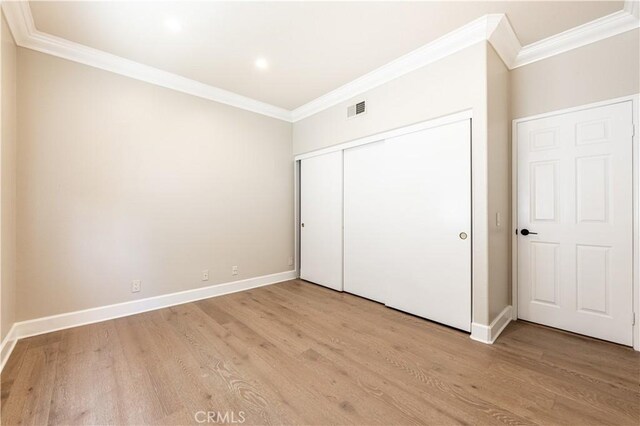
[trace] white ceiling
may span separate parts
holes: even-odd
[[[277,106],[292,110],[487,13],[506,13],[522,45],[526,45],[622,9],[623,1],[517,2],[235,2],[50,2],[30,2],[35,24],[38,30]],[[179,22],[183,30],[175,34],[165,25],[168,18]],[[268,60],[268,68],[262,71],[254,65],[258,56]]]

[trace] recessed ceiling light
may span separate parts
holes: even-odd
[[[165,20],[165,25],[168,30],[174,33],[178,33],[182,30],[182,26],[180,22],[177,19],[173,18],[169,18]]]
[[[256,58],[255,65],[256,67],[263,70],[268,68],[268,63],[266,59],[261,57],[257,59]]]

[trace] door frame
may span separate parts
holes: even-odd
[[[516,232],[518,225],[518,140],[517,127],[519,123],[579,111],[626,102],[632,102],[632,122],[634,129],[632,140],[632,190],[633,222],[632,226],[633,238],[633,306],[634,318],[629,318],[629,322],[633,322],[633,347],[636,351],[640,351],[640,318],[638,318],[640,311],[640,238],[639,234],[640,226],[640,147],[639,140],[640,106],[639,102],[640,94],[636,94],[558,110],[512,120],[512,238],[512,318],[515,322],[518,318],[518,236]]]

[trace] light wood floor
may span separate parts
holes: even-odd
[[[201,410],[246,419],[245,424],[532,424],[640,424],[640,356],[631,349],[525,323],[512,323],[493,346],[471,341],[468,335],[385,307],[363,299],[299,281],[290,282],[26,339],[18,343],[1,376],[2,424],[196,424],[194,414]]]

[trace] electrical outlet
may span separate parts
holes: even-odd
[[[131,292],[133,293],[140,292],[141,290],[141,281],[139,280],[132,280],[131,283]]]
[[[208,281],[209,279],[209,270],[203,270],[201,276],[201,280],[204,281]]]
[[[232,275],[238,275],[238,266],[232,266]]]
[[[288,264],[289,266],[293,266],[294,262],[294,261],[293,257],[289,257]]]

